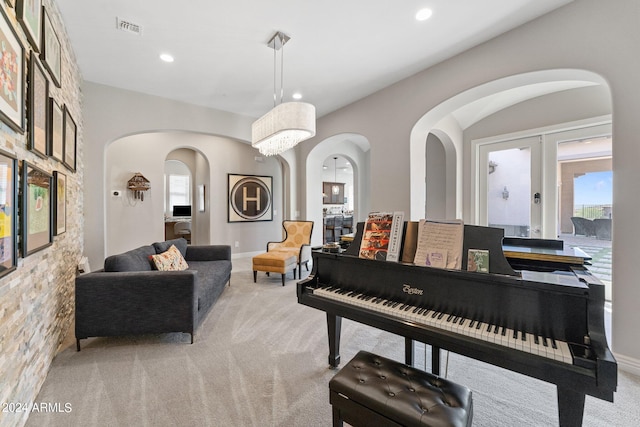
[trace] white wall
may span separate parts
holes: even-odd
[[[84,193],[85,201],[84,232],[85,252],[93,269],[101,268],[107,250],[106,233],[107,222],[106,211],[112,208],[109,193],[112,185],[123,185],[119,182],[114,182],[106,166],[107,147],[113,142],[127,136],[164,131],[186,131],[193,134],[216,135],[223,137],[225,147],[234,147],[229,153],[211,148],[201,141],[200,145],[207,146],[212,178],[208,190],[221,189],[226,190],[226,173],[255,173],[262,169],[253,158],[259,153],[244,142],[250,141],[250,131],[253,118],[205,108],[148,95],[114,88],[85,81],[83,85],[84,101],[83,109],[85,121],[84,136],[86,143],[85,165],[88,173],[85,177]],[[281,237],[279,217],[275,217],[273,222],[256,224],[231,224],[228,232],[216,233],[213,224],[210,232],[212,243],[223,243],[248,242],[248,236],[258,231],[267,236]],[[121,166],[115,166],[114,172],[124,175],[124,165],[128,165],[126,172],[139,171],[146,175],[143,170],[150,169],[156,178],[155,166],[149,166],[149,158],[157,158],[154,143],[149,143],[150,151],[140,152],[139,162],[132,164],[130,156],[120,155],[125,163]],[[160,224],[154,223],[147,226],[143,237],[136,238],[136,242],[150,243],[163,237]],[[225,204],[211,195],[211,208],[217,210],[211,217],[218,227],[226,220],[226,211],[220,211]],[[174,149],[186,146],[184,142],[176,140],[165,141],[162,150],[163,156]],[[121,208],[118,215],[129,217],[128,212],[150,208],[151,203],[144,206]],[[232,247],[235,253],[256,250],[253,245],[240,243],[238,248]],[[218,172],[224,174],[224,179],[214,178],[214,163],[220,168]],[[150,195],[154,203],[160,196]],[[118,243],[113,243],[120,247],[131,246]],[[268,171],[275,170],[272,164]],[[148,214],[156,217],[155,211]],[[164,158],[157,164],[163,164]]]
[[[210,229],[208,239],[212,244],[231,244],[233,253],[263,251],[268,240],[280,240],[282,215],[282,182],[280,166],[276,158],[266,158],[262,163],[254,160],[256,152],[250,145],[227,138],[188,132],[154,132],[124,137],[113,142],[106,148],[106,182],[108,188],[121,188],[135,172],[141,172],[151,183],[151,189],[146,192],[144,201],[136,200],[128,195],[120,198],[108,197],[106,203],[106,255],[116,254],[143,245],[164,240],[164,202],[163,185],[164,163],[167,156],[179,147],[189,147],[200,152],[210,165],[209,180],[205,183],[209,189],[209,223]],[[227,223],[227,173],[273,176],[273,194],[274,220],[267,222],[239,223]],[[191,160],[182,158],[192,164],[196,161],[192,153]]]

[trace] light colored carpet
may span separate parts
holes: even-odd
[[[70,413],[32,413],[27,426],[331,426],[331,410],[327,383],[336,371],[327,368],[328,345],[324,312],[297,304],[296,282],[289,273],[286,286],[282,288],[280,276],[259,274],[258,283],[253,283],[249,259],[235,260],[231,286],[226,289],[196,333],[194,345],[189,345],[189,335],[179,333],[136,337],[84,339],[82,352],[76,352],[71,336],[67,347],[55,359],[37,401],[72,405]],[[474,394],[474,426],[557,426],[556,390],[554,386],[452,353],[449,361],[448,378],[471,388]],[[620,372],[618,390],[613,404],[586,396],[584,426],[640,426],[640,378]],[[343,324],[341,355],[344,364],[361,349],[403,361],[404,340],[400,337],[346,320]],[[424,360],[424,349],[417,348],[418,360]]]

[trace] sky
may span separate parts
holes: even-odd
[[[612,204],[612,171],[594,172],[583,175],[574,179],[574,205],[605,204]]]

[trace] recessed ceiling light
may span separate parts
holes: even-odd
[[[297,92],[292,95],[292,98],[298,100],[302,99],[302,94],[301,94]]]
[[[424,21],[428,19],[432,16],[432,10],[428,8],[423,8],[417,12],[415,18],[419,21]]]
[[[160,59],[165,62],[172,63],[170,62],[174,62],[174,58],[172,55],[165,53],[164,53],[160,55]]]

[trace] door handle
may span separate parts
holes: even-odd
[[[534,195],[534,202],[535,204],[539,204],[541,201],[541,194],[538,192],[537,191]]]

